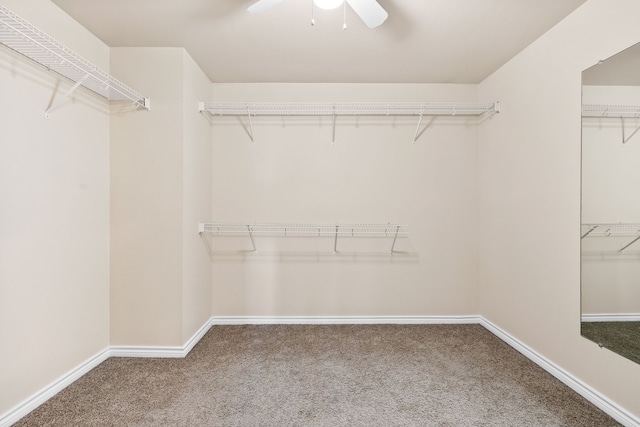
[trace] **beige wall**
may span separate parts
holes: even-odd
[[[211,216],[212,197],[211,186],[211,140],[212,130],[210,122],[198,109],[198,102],[210,99],[211,82],[185,50],[183,56],[183,176],[182,180],[183,202],[182,227],[183,237],[183,294],[182,298],[183,322],[183,343],[211,318],[211,292],[212,288],[211,263],[204,245],[197,232],[198,223],[209,221]]]
[[[69,101],[45,119],[44,112],[52,100],[71,88],[69,82],[5,48],[0,46],[0,345],[0,416],[55,380],[107,348],[109,343],[109,106],[106,100],[83,89],[77,90]],[[109,52],[107,47],[47,0],[2,0],[3,4],[100,66],[108,66]]]
[[[113,48],[111,54],[111,72],[151,99],[151,110],[131,113],[130,106],[114,105],[112,109],[111,130],[111,225],[111,344],[116,345],[146,345],[181,346],[210,317],[210,264],[197,232],[197,224],[210,216],[211,197],[210,186],[210,124],[197,110],[197,101],[208,98],[211,84],[183,48]]]
[[[589,0],[587,3],[484,81],[479,87],[479,97],[494,97],[502,101],[503,111],[498,118],[488,122],[479,129],[480,220],[479,299],[480,314],[634,414],[640,417],[640,366],[580,337],[580,139],[581,71],[640,40],[640,28],[637,24],[640,3],[634,0]]]
[[[111,72],[140,92],[151,98],[151,111],[119,112],[122,106],[116,105],[112,108],[111,131],[111,345],[182,345],[182,179],[183,165],[182,158],[183,48],[112,48],[111,53]]]
[[[357,253],[330,255],[331,244],[307,256],[274,249],[268,241],[257,242],[258,253],[245,255],[221,254],[213,257],[213,315],[319,316],[334,315],[476,315],[477,242],[476,238],[477,174],[477,126],[472,118],[437,118],[412,146],[418,118],[337,118],[335,147],[332,143],[331,119],[269,118],[253,117],[254,145],[237,119],[213,118],[213,219],[218,221],[320,223],[397,223],[410,225],[410,238],[399,243],[398,249],[412,252],[408,254],[368,256],[369,247],[359,245]],[[476,85],[267,84],[213,84],[213,99],[222,101],[476,101]]]

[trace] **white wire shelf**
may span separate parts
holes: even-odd
[[[57,41],[4,6],[0,4],[0,42],[10,48],[53,71],[77,83],[67,95],[81,85],[109,100],[131,100],[137,107],[149,109],[149,100],[94,65]]]
[[[418,116],[419,118],[413,140],[414,144],[421,133],[422,120],[424,116],[484,116],[491,117],[500,112],[500,102],[494,101],[492,102],[350,102],[329,103],[325,102],[281,102],[277,103],[237,102],[199,102],[199,111],[207,114],[211,117],[236,116],[244,116],[248,118],[248,127],[247,132],[250,138],[254,142],[254,137],[252,117],[265,116],[305,116],[332,117],[332,142],[335,142],[336,118],[342,116]]]
[[[214,222],[212,223],[200,223],[198,230],[211,251],[208,240],[204,239],[206,235],[214,237],[235,237],[248,238],[251,245],[249,252],[257,252],[256,238],[266,237],[275,238],[316,238],[331,239],[334,254],[338,252],[338,240],[348,238],[362,238],[389,239],[389,252],[393,255],[397,239],[408,236],[408,225],[387,223],[383,224],[348,223],[322,224],[276,223],[238,223]]]
[[[492,115],[500,111],[500,102],[409,102],[401,103],[379,102],[351,102],[331,103],[317,102],[295,103],[263,103],[251,102],[247,103],[237,102],[199,102],[199,110],[215,116],[349,116],[409,116],[432,115],[459,115],[463,116]]]
[[[640,223],[586,223],[581,225],[581,240],[583,240],[583,251],[617,252],[618,253],[627,252],[631,250],[640,250]]]
[[[602,104],[582,104],[582,117],[609,118],[640,118],[640,105],[624,105]]]

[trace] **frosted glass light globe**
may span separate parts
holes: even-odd
[[[313,0],[315,5],[320,8],[322,9],[329,10],[334,9],[342,5],[344,0]]]

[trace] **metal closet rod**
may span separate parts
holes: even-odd
[[[55,72],[75,82],[74,86],[55,104],[45,112],[46,116],[61,105],[80,85],[110,100],[130,100],[138,107],[147,109],[151,108],[149,98],[144,97],[132,89],[102,70],[13,12],[4,6],[0,4],[0,43]]]
[[[394,253],[395,245],[398,237],[408,236],[408,225],[388,223],[384,224],[360,223],[310,224],[288,223],[236,223],[214,222],[212,223],[199,223],[198,230],[200,235],[211,234],[217,236],[249,236],[252,246],[252,251],[257,251],[254,236],[269,237],[316,237],[333,238],[333,252],[337,253],[337,244],[338,238],[353,237],[388,238],[393,239],[391,244],[390,253]]]

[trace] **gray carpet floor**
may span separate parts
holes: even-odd
[[[185,359],[154,359],[110,358],[18,422],[16,426],[371,426],[614,426],[615,421],[479,325],[265,325],[259,326],[214,326]]]

